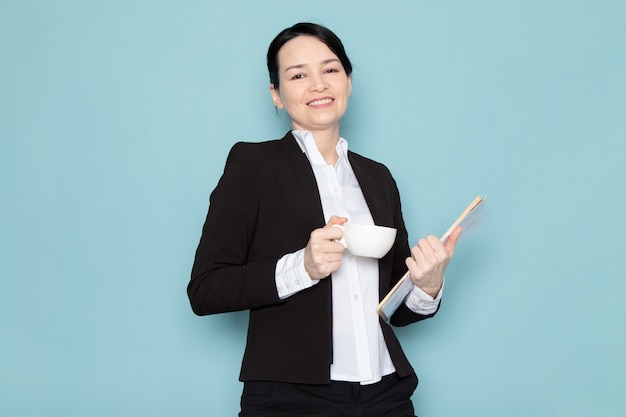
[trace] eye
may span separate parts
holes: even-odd
[[[325,73],[336,73],[340,72],[338,68],[332,67],[325,69]]]
[[[305,74],[301,73],[296,73],[298,74],[294,74],[290,79],[292,80],[296,80],[303,79],[305,76]]]

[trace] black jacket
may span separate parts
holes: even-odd
[[[313,230],[324,226],[325,222],[316,182],[310,163],[292,135],[288,133],[283,139],[257,143],[237,143],[230,152],[223,175],[211,196],[209,210],[197,251],[187,292],[194,312],[201,315],[248,309],[250,313],[247,343],[239,380],[267,380],[317,384],[329,383],[332,358],[332,338],[331,277],[282,301],[278,298],[275,281],[275,265],[283,255],[304,248]],[[381,299],[406,271],[405,260],[410,254],[397,186],[387,168],[383,165],[349,151],[348,158],[365,197],[375,224],[397,228],[398,232],[393,248],[379,263],[379,290]],[[382,331],[395,368],[401,377],[410,374],[413,370],[390,326],[381,321]],[[414,313],[402,304],[391,320],[392,324],[401,326],[430,317]]]

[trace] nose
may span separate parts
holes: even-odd
[[[310,76],[310,90],[313,91],[320,92],[324,91],[327,87],[327,83],[324,78],[321,74],[317,74]]]

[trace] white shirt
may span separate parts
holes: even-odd
[[[378,259],[373,258],[357,257],[344,250],[341,268],[332,274],[333,348],[333,363],[330,370],[331,380],[357,382],[364,385],[377,382],[385,375],[392,374],[395,370],[388,352],[375,308],[379,301]],[[341,137],[336,148],[339,159],[334,167],[326,163],[319,151],[311,133],[307,131],[293,130],[293,135],[310,162],[316,179],[326,222],[334,215],[345,217],[356,223],[374,224],[363,194],[347,157],[348,142]],[[279,296],[284,299],[319,282],[310,278],[304,268],[304,249],[282,256],[276,267],[276,283]],[[408,307],[421,314],[430,314],[437,310],[442,291],[434,299],[416,286],[405,302]]]

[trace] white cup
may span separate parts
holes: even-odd
[[[342,225],[334,224],[333,226],[343,230],[343,237],[337,241],[343,244],[346,249],[354,255],[363,257],[382,258],[390,250],[394,243],[397,231],[395,228],[373,225],[359,224],[348,222]]]

